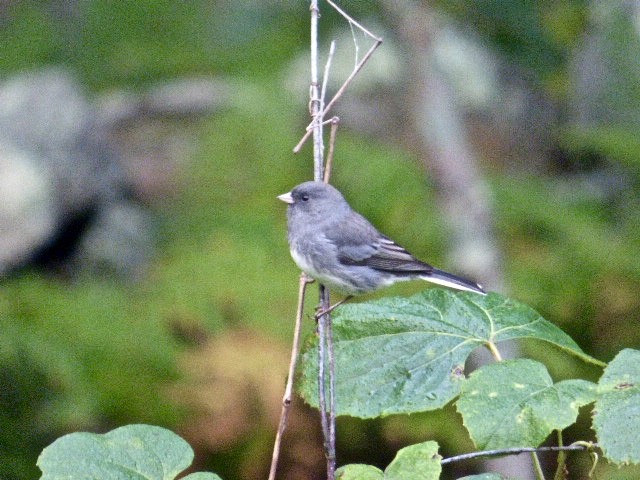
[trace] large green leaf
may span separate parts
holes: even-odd
[[[190,466],[193,459],[193,452],[190,446],[180,437],[168,430],[158,427],[146,425],[128,425],[104,434],[97,434],[82,432],[63,436],[44,449],[37,463],[43,473],[41,480],[97,479],[106,480],[173,480],[181,472]],[[208,473],[197,473],[186,477],[201,480],[219,480],[219,476]]]
[[[439,480],[441,471],[441,457],[438,453],[438,444],[432,440],[423,443],[412,445],[399,450],[394,459],[383,472],[377,468],[369,465],[355,464],[343,466],[336,471],[336,480]]]
[[[336,480],[384,480],[384,473],[379,469],[371,465],[359,464],[350,464],[339,468],[336,472]]]
[[[598,383],[597,390],[598,395],[594,411],[593,425],[600,445],[607,459],[616,464],[640,464],[640,350],[624,349],[609,364]]]
[[[465,361],[472,351],[480,346],[518,338],[532,338],[546,341],[586,361],[601,365],[602,363],[586,355],[570,337],[527,306],[495,293],[484,296],[468,292],[456,292],[440,289],[431,289],[408,298],[396,297],[365,303],[344,305],[336,310],[333,321],[336,376],[337,414],[366,418],[396,413],[409,413],[441,408],[459,393]],[[300,392],[309,403],[317,407],[317,339],[313,336],[303,355]]]
[[[526,359],[518,359],[484,366],[471,374],[468,380],[464,382],[461,394],[456,404],[473,441],[481,449],[496,449],[516,447],[534,447],[542,443],[552,431],[565,428],[576,421],[579,407],[595,401],[596,384],[582,380],[567,380],[554,384],[544,365],[535,361]]]
[[[423,443],[412,445],[399,450],[394,459],[385,470],[384,480],[438,480],[441,472],[441,461],[442,457],[438,454],[438,444],[433,441],[428,441]]]
[[[510,480],[500,474],[496,473],[482,473],[484,474],[479,474],[475,475],[467,476],[457,479],[459,480]]]

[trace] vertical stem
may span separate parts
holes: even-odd
[[[324,446],[327,465],[327,480],[334,480],[336,465],[335,442],[335,401],[334,362],[331,319],[329,313],[325,313],[318,318],[319,352],[319,372],[318,377],[319,399],[319,404],[324,441]],[[320,285],[320,301],[321,305],[330,305],[329,290],[324,285]],[[327,385],[327,358],[329,368]],[[328,403],[327,400],[327,386],[328,388]]]
[[[326,364],[325,360],[326,356],[326,315],[322,315],[318,320],[317,326],[318,342],[318,386],[320,418],[323,435],[325,455],[328,457],[328,444],[329,432],[327,411],[326,398]],[[320,301],[321,305],[324,303],[322,299],[326,291],[324,286],[320,284]]]
[[[306,274],[302,273],[300,277],[298,301],[291,356],[290,361],[287,381],[282,403],[282,409],[277,434],[275,439],[269,476],[269,480],[275,480],[279,457],[282,438],[286,427],[289,412],[291,407],[293,394],[293,386],[299,350],[303,311],[306,287],[309,282]]]
[[[323,144],[322,103],[320,95],[320,86],[318,76],[318,24],[319,16],[318,0],[311,0],[311,44],[310,48],[311,52],[311,64],[310,111],[312,118],[313,142],[314,174],[314,180],[318,181],[322,181],[324,172],[323,157],[323,152],[324,148]]]
[[[537,480],[545,480],[544,474],[538,457],[536,452],[531,452],[531,457],[533,462],[535,474]]]
[[[337,132],[339,121],[339,117],[335,116],[331,119],[331,126],[330,135],[329,146],[326,164],[323,181],[325,183],[329,183],[332,167],[335,148],[335,144]]]
[[[326,455],[327,455],[328,475],[329,480],[334,480],[336,465],[336,425],[335,390],[335,361],[333,343],[332,321],[329,313],[322,316],[326,322],[325,331],[329,372],[329,407],[327,415],[328,417],[328,437]],[[326,298],[323,299],[323,304],[330,305],[330,295],[329,290],[325,288],[325,294]]]
[[[567,455],[564,450],[560,450],[558,453],[557,468],[554,476],[554,480],[564,480],[565,478],[566,459]],[[557,430],[558,446],[561,447],[563,446],[563,438],[561,430]]]
[[[334,374],[333,347],[330,333],[331,329],[330,325],[331,319],[329,314],[323,314],[318,321],[319,349],[319,357],[318,361],[319,369],[319,403],[327,463],[327,480],[334,480],[335,474],[335,415],[333,411],[334,405]],[[311,0],[310,4],[311,16],[311,64],[310,111],[312,118],[313,141],[314,181],[322,181],[324,176],[324,165],[323,156],[324,152],[323,135],[323,108],[318,77],[318,24],[319,16],[318,0]],[[330,308],[329,290],[321,285],[320,290],[320,308],[324,311]],[[326,381],[325,365],[327,356],[329,357],[329,411],[327,411],[326,393],[325,389]]]

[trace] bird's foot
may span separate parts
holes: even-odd
[[[354,297],[351,294],[343,299],[331,306],[326,309],[322,309],[322,306],[320,305],[316,308],[316,312],[315,317],[314,317],[316,321],[321,317],[330,313],[336,308],[349,300]]]

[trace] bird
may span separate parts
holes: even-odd
[[[436,268],[418,259],[397,243],[377,230],[365,217],[354,211],[339,190],[324,182],[308,181],[295,186],[291,191],[276,197],[287,204],[287,224],[290,253],[297,266],[310,277],[333,290],[347,296],[344,300],[332,306],[331,310],[356,295],[366,294],[401,281],[419,279],[455,289],[487,295],[480,284]]]

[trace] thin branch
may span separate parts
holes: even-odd
[[[382,39],[376,39],[375,43],[371,47],[360,62],[354,67],[354,69],[346,80],[336,93],[329,103],[325,107],[323,113],[323,118],[328,113],[333,106],[346,90],[350,84],[366,63],[372,55],[377,48],[382,44]]]
[[[327,480],[333,480],[335,476],[336,463],[335,440],[335,366],[333,351],[332,330],[330,313],[324,311],[318,319],[319,353],[319,372],[318,376],[319,404],[324,441],[325,453],[327,464]],[[330,303],[329,289],[320,284],[320,303],[323,308]],[[329,367],[328,384],[328,398],[326,389],[327,385],[327,374],[326,369],[327,363]]]
[[[329,144],[329,148],[327,156],[324,175],[323,179],[324,183],[329,183],[332,167],[334,155],[337,131],[339,124],[339,117],[335,116],[330,120],[331,126]]]
[[[326,336],[328,360],[329,364],[329,400],[328,423],[329,443],[327,451],[327,461],[330,466],[328,469],[328,478],[333,479],[335,475],[336,461],[336,406],[335,383],[335,362],[333,336],[332,321],[329,312],[324,316],[326,320],[326,326],[325,330]],[[328,288],[326,291],[326,300],[330,305],[330,294]]]
[[[360,24],[354,19],[345,12],[332,1],[330,0],[326,0],[329,5],[330,5],[339,13],[351,24],[355,26],[365,33],[369,36],[376,41],[381,43],[382,39],[376,36]]]
[[[363,58],[357,65],[330,101],[325,107],[322,113],[322,117],[326,116],[330,110],[344,93],[350,84],[366,63],[372,55],[375,50],[382,43],[382,39],[376,39],[376,41]],[[303,137],[293,149],[294,153],[298,153],[306,141],[312,133],[313,121],[312,124],[306,128],[307,130]]]
[[[356,62],[355,68],[327,105],[324,104],[330,68],[335,50],[335,42],[331,43],[329,55],[325,68],[321,92],[318,81],[318,22],[320,14],[317,0],[310,0],[311,18],[311,64],[310,109],[312,120],[302,139],[294,149],[295,153],[299,152],[306,140],[313,134],[314,181],[328,181],[331,170],[331,163],[326,170],[324,166],[324,151],[323,134],[324,118],[331,108],[340,97],[382,41],[373,35],[349,16],[332,2],[328,3],[348,20],[351,27],[355,26],[374,39],[375,43],[360,62]],[[335,367],[330,310],[330,297],[328,288],[320,284],[320,308],[322,313],[318,320],[318,334],[319,338],[318,359],[319,370],[318,375],[319,402],[327,465],[327,480],[334,480],[336,464],[335,447]],[[335,142],[335,132],[337,128],[337,118],[331,120],[332,126],[330,159],[332,159]],[[326,382],[326,368],[327,360],[329,369],[328,377],[329,395],[327,411]]]
[[[469,453],[443,459],[440,463],[443,465],[476,458],[487,457],[511,455],[534,452],[561,451],[577,451],[586,450],[590,451],[600,446],[596,443],[584,442],[577,442],[567,446],[559,446],[539,447],[535,448],[531,447],[513,448],[490,450]]]
[[[330,396],[334,395],[333,382],[334,375],[333,346],[327,335],[330,330],[330,315],[326,314],[320,317],[318,324],[319,346],[318,357],[319,367],[318,377],[319,389],[319,402],[327,465],[327,480],[334,480],[336,467],[335,446],[335,416],[331,411],[327,412],[325,387],[326,375],[325,368],[326,356],[329,355],[329,392]],[[323,99],[320,95],[318,80],[318,22],[320,14],[318,6],[318,0],[311,0],[311,91],[310,89],[313,142],[314,180],[322,182],[324,175],[324,159],[323,126],[324,113],[323,106]],[[323,311],[330,307],[329,290],[320,284],[320,306]],[[331,397],[328,402],[331,410],[334,406],[334,401]],[[329,65],[332,55],[330,55],[328,63]],[[325,78],[329,75],[327,71]]]
[[[321,97],[322,105],[324,106],[326,95],[326,91],[328,83],[329,74],[331,65],[335,51],[336,43],[333,39],[330,46],[329,54],[325,66],[322,85],[321,93]]]
[[[280,451],[281,441],[285,430],[292,401],[293,391],[293,386],[299,350],[301,329],[306,288],[307,284],[313,282],[303,272],[300,276],[298,299],[292,349],[285,392],[283,397],[281,414],[273,452],[269,476],[268,480],[275,480]]]
[[[352,72],[339,89],[328,104],[323,109],[321,117],[323,118],[327,115],[331,108],[343,94],[351,82],[367,62],[377,47],[381,44],[383,40],[372,33],[351,17],[333,2],[329,0],[326,1],[349,22],[351,28],[356,27],[374,40],[374,43],[367,53],[360,62],[357,62],[357,53],[356,56],[356,64]],[[304,144],[312,133],[314,122],[318,120],[313,115],[314,119],[307,128],[303,137],[293,149],[294,153],[298,153]],[[317,10],[317,1],[313,0],[312,3],[312,11],[314,2]],[[313,50],[312,53],[312,65],[314,61],[313,58]],[[314,36],[312,33],[312,43],[314,40]],[[317,64],[317,50],[316,52],[316,66]],[[332,54],[330,50],[330,59]],[[324,102],[324,93],[322,99]],[[326,80],[327,74],[324,75]],[[313,78],[313,70],[312,72],[312,80]]]
[[[320,15],[318,4],[318,0],[311,0],[310,10],[311,12],[311,43],[310,47],[311,55],[311,68],[310,106],[312,119],[311,128],[309,132],[313,133],[314,180],[321,181],[324,173],[323,158],[324,153],[322,119],[323,121],[322,106],[322,100],[320,96],[318,78],[318,23]]]
[[[349,26],[351,31],[355,51],[354,56],[354,66],[357,65],[359,57],[359,51],[360,49],[356,36],[353,23],[349,22]]]

